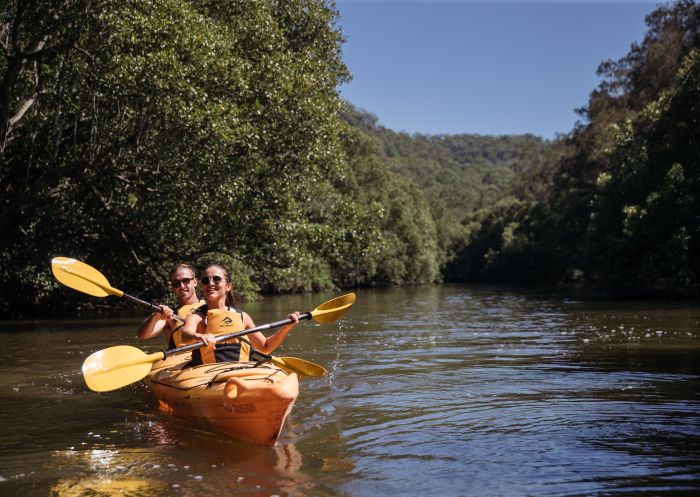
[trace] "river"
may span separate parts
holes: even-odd
[[[143,315],[138,308],[132,317],[0,323],[3,362],[0,383],[0,496],[15,496],[365,496],[633,495],[700,494],[700,305],[696,302],[623,302],[533,290],[447,285],[385,290],[360,290],[356,303],[340,322],[323,325],[306,321],[295,329],[275,355],[300,357],[326,366],[329,376],[302,380],[299,397],[276,448],[254,447],[199,430],[157,411],[146,388],[139,383],[111,392],[97,394],[86,390],[80,370],[83,360],[94,351],[116,345],[135,345],[150,353],[162,347],[161,338],[139,343],[134,334]],[[258,324],[283,319],[291,309],[312,310],[332,294],[272,297],[243,306]]]

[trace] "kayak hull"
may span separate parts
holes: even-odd
[[[190,359],[190,353],[170,357],[155,363],[144,381],[157,400],[160,411],[194,423],[201,427],[224,434],[235,439],[263,446],[275,446],[287,418],[299,393],[298,378],[295,373],[289,373],[271,364],[259,364],[252,362],[229,362],[209,364],[183,369]]]

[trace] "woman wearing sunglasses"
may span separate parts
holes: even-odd
[[[287,316],[293,321],[268,338],[260,332],[254,332],[241,339],[224,340],[217,343],[214,338],[219,335],[232,333],[256,327],[248,314],[234,306],[234,296],[229,271],[224,265],[212,264],[205,268],[201,280],[206,305],[200,307],[187,317],[183,330],[183,337],[201,340],[206,346],[193,351],[190,366],[216,362],[246,361],[250,360],[251,346],[257,351],[268,354],[275,350],[299,321],[300,313],[295,312]]]
[[[177,298],[177,304],[174,309],[162,304],[161,311],[156,311],[142,323],[137,332],[138,338],[143,339],[153,338],[165,330],[169,349],[175,348],[193,342],[182,338],[182,330],[183,322],[172,318],[176,314],[184,319],[205,302],[199,299],[196,292],[197,281],[194,267],[188,264],[179,264],[170,271],[169,278],[171,286]]]

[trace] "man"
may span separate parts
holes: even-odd
[[[179,264],[171,270],[169,277],[171,286],[176,296],[178,304],[174,309],[161,305],[162,311],[156,311],[140,325],[136,336],[141,339],[151,339],[165,330],[167,335],[168,348],[172,349],[193,342],[192,340],[183,340],[181,328],[187,315],[195,311],[205,301],[200,301],[196,293],[197,281],[194,267],[188,264]],[[173,319],[175,315],[180,316],[184,321]]]

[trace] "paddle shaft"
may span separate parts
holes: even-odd
[[[80,273],[80,277],[101,288],[106,292],[116,296],[120,296],[133,303],[145,307],[149,310],[162,312],[163,308],[150,302],[142,300],[110,286],[106,286],[98,282],[86,275]],[[292,322],[292,319],[288,319],[263,325],[250,329],[226,335],[217,336],[215,340],[219,341],[233,338],[237,338],[254,332],[283,326]],[[169,355],[196,349],[204,346],[203,342],[196,343],[169,350],[164,350],[158,353],[151,354],[150,359],[159,360],[164,359]],[[273,360],[272,356],[256,351],[254,352],[264,359]],[[171,317],[176,320],[184,323],[185,319],[176,314]],[[312,314],[307,312],[299,318],[302,319],[311,319]],[[69,269],[63,268],[61,269],[72,274],[77,274]],[[130,364],[125,364],[121,367],[132,365]],[[162,353],[162,358],[158,356]],[[140,359],[135,362],[139,363]]]
[[[247,339],[241,337],[240,340],[246,343],[250,346],[251,359],[259,358],[257,360],[265,359],[263,360],[268,361],[274,362],[276,358],[271,355],[267,354],[257,351]]]
[[[145,307],[149,310],[158,311],[163,311],[162,307],[146,301],[137,298],[128,294],[124,293],[122,296],[131,302]]]
[[[233,333],[215,336],[215,342],[237,338],[256,332],[284,326],[293,322],[291,318],[258,326],[248,329]],[[204,346],[204,342],[199,342],[187,345],[186,345],[172,349],[162,351],[165,356],[173,355],[179,353],[197,349]],[[306,312],[300,316],[299,320],[305,320],[313,318],[311,312]]]
[[[162,312],[162,307],[147,301],[142,300],[117,289],[103,285],[84,275],[79,275],[84,279],[102,288],[107,292],[113,295],[122,297],[131,302],[145,307],[149,310]],[[291,318],[258,326],[254,328],[231,334],[218,336],[216,338],[217,342],[223,340],[234,338],[258,331],[280,327],[293,322]],[[168,355],[197,348],[190,346],[198,344],[193,344],[168,351],[163,351]],[[300,316],[300,320],[312,319],[312,312],[306,312]],[[185,319],[178,315],[173,315],[173,319],[180,321],[184,323]],[[64,269],[68,272],[76,274],[71,271]],[[202,346],[202,343],[197,346]]]

